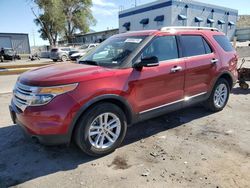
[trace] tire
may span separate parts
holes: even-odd
[[[220,78],[216,83],[208,99],[205,101],[204,105],[206,109],[213,112],[217,112],[223,110],[227,103],[229,98],[230,93],[230,89],[228,81],[223,78]]]
[[[53,59],[53,62],[57,62],[57,59]]]
[[[249,85],[245,82],[243,82],[239,84],[241,89],[247,90],[248,88],[249,90]]]
[[[80,149],[88,155],[98,157],[106,155],[114,151],[122,142],[125,136],[127,129],[127,123],[126,118],[123,111],[117,106],[111,103],[100,103],[87,110],[80,119],[74,132],[74,138],[76,143]],[[105,117],[107,117],[108,122],[112,124],[108,125],[111,127],[117,125],[117,127],[108,130],[117,135],[115,139],[109,132],[107,132],[105,128],[100,128],[100,119],[105,122]],[[109,140],[110,138],[115,142],[113,143]],[[113,125],[110,121],[114,120]],[[103,126],[107,126],[104,122]],[[92,136],[89,135],[91,131]],[[109,136],[108,140],[107,134]],[[98,140],[99,137],[99,142]]]
[[[61,57],[61,61],[63,62],[66,62],[68,58],[66,57],[68,56],[64,55]]]

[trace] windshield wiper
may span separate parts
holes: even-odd
[[[96,61],[88,60],[83,60],[78,62],[80,63],[78,64],[83,64],[96,65],[98,66],[98,63]]]

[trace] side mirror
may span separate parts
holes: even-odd
[[[133,65],[135,66],[132,67],[136,68],[149,67],[159,66],[159,61],[157,57],[155,56],[150,56],[152,57],[148,57],[142,58],[140,62]]]

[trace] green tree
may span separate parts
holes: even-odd
[[[91,8],[92,4],[92,0],[34,0],[35,4],[37,4],[42,13],[38,15],[32,10],[35,16],[36,16],[35,23],[41,27],[39,31],[41,38],[49,40],[50,45],[55,46],[59,35],[66,38],[69,44],[71,43],[75,32],[80,31],[84,33],[88,31],[91,24],[95,24],[95,20],[92,15]]]
[[[32,8],[33,13],[36,17],[33,21],[42,28],[39,29],[40,37],[45,40],[47,39],[49,42],[51,46],[55,46],[58,38],[59,34],[61,34],[63,30],[65,22],[65,17],[62,13],[61,8],[62,10],[61,1],[62,0],[36,0],[34,1],[38,6],[42,13],[38,15],[36,15]]]
[[[64,28],[65,34],[66,39],[67,37],[68,43],[71,43],[75,32],[79,30],[80,31],[84,33],[88,32],[89,30],[89,25],[93,25],[97,22],[96,21],[93,16],[90,7],[91,9],[92,4],[92,0],[62,0],[63,9],[63,13],[66,19],[65,30]]]

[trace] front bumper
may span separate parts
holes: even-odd
[[[23,130],[25,135],[32,138],[36,138],[39,142],[40,143],[46,145],[55,145],[68,144],[70,142],[71,136],[69,134],[59,135],[40,135],[36,134],[26,126],[24,125],[18,120],[16,112],[13,109],[12,105],[10,105],[9,108],[10,113],[13,123],[19,125]]]
[[[29,136],[33,138],[37,138],[41,144],[50,145],[68,144],[71,139],[71,132],[69,131],[69,127],[76,112],[74,110],[78,109],[78,104],[69,96],[66,94],[54,99],[46,105],[37,107],[28,107],[22,112],[12,101],[9,107],[10,114],[12,119],[13,123],[18,125],[23,128],[24,132]]]

